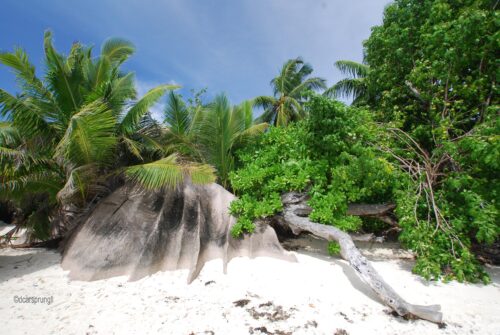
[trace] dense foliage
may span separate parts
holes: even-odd
[[[234,236],[253,230],[253,220],[275,214],[282,208],[280,194],[286,191],[307,191],[311,197],[309,203],[313,209],[310,218],[317,222],[334,225],[346,231],[358,231],[363,223],[359,217],[346,215],[348,204],[354,202],[372,202],[377,203],[391,200],[393,191],[401,173],[390,164],[381,152],[372,145],[380,136],[380,131],[371,120],[370,114],[365,110],[346,106],[339,102],[317,95],[311,97],[306,106],[310,117],[305,121],[282,128],[274,127],[254,144],[241,151],[239,157],[243,167],[230,175],[234,191],[241,196],[231,207],[231,212],[239,217],[238,223],[233,230]]]
[[[498,73],[499,19],[496,1],[399,0],[386,7],[383,24],[374,28],[370,37],[365,43],[365,64],[346,61],[337,62],[336,67],[349,76],[326,91],[325,96],[353,96],[355,105],[365,106],[383,131],[378,131],[359,109],[350,111],[355,117],[348,119],[339,112],[343,107],[315,97],[308,106],[309,119],[286,130],[271,130],[255,148],[250,147],[240,155],[244,167],[232,176],[233,186],[242,196],[231,208],[240,218],[235,234],[253,229],[250,220],[280,211],[279,194],[290,189],[306,190],[311,194],[312,220],[335,225],[347,230],[360,229],[360,220],[345,215],[348,202],[370,202],[393,201],[397,204],[396,212],[402,232],[399,239],[419,256],[414,271],[426,277],[465,280],[488,280],[471,251],[473,244],[490,244],[499,238],[500,228],[498,217],[500,144],[498,90],[496,84]]]
[[[185,103],[180,95],[170,92],[164,112],[164,122],[167,126],[165,137],[165,144],[172,150],[181,153],[192,160],[210,164],[215,167],[218,173],[218,182],[228,189],[229,185],[228,176],[234,165],[234,153],[237,148],[256,135],[261,134],[267,127],[268,123],[254,123],[252,105],[250,101],[246,101],[237,106],[231,106],[225,94],[216,96],[213,101],[205,105],[201,104],[189,105]]]
[[[414,131],[414,135],[428,148],[433,145],[430,141],[452,138],[470,130],[476,124],[482,121],[498,97],[498,89],[496,85],[499,65],[498,52],[500,37],[500,13],[496,10],[497,2],[489,0],[399,0],[385,9],[383,25],[373,28],[371,36],[365,43],[366,61],[370,68],[368,82],[372,89],[376,91],[377,100],[372,106],[382,120],[396,121],[405,130]]]
[[[440,215],[455,218],[439,226],[427,219],[430,214],[431,205],[421,201],[419,192],[430,192],[425,180],[413,180],[399,165],[399,161],[390,154],[398,151],[397,143],[388,133],[373,122],[367,110],[348,106],[321,96],[313,96],[307,105],[309,117],[306,121],[283,128],[272,128],[253,145],[240,152],[241,168],[230,175],[233,188],[240,197],[231,205],[231,212],[239,218],[232,232],[235,237],[254,230],[254,220],[272,216],[282,209],[280,194],[290,190],[306,191],[311,197],[309,204],[314,209],[308,217],[313,221],[336,226],[346,231],[379,231],[382,223],[371,220],[362,221],[359,217],[347,215],[348,203],[376,203],[395,202],[397,206],[396,212],[402,232],[400,238],[404,244],[415,252],[418,258],[414,271],[428,278],[439,278],[443,272],[448,279],[489,281],[487,275],[482,271],[470,250],[470,236],[475,236],[482,241],[492,241],[497,235],[494,208],[485,208],[479,212],[477,200],[472,192],[457,192],[453,187],[459,179],[448,180],[451,184],[436,191],[435,197],[443,207],[444,199],[449,199],[448,206],[455,205],[452,212],[441,211]],[[462,221],[474,218],[474,223]]]
[[[383,25],[374,28],[370,37],[365,43],[366,61],[370,68],[367,81],[374,98],[368,103],[380,121],[389,122],[399,129],[394,142],[394,155],[399,157],[402,168],[412,175],[416,192],[413,206],[408,199],[406,206],[416,208],[413,217],[400,216],[400,224],[404,227],[418,227],[418,229],[406,229],[400,238],[411,248],[418,250],[421,257],[415,270],[427,277],[435,277],[444,272],[461,279],[473,279],[482,277],[470,249],[472,243],[492,243],[500,233],[498,218],[500,142],[498,89],[496,84],[498,76],[498,48],[500,43],[498,1],[476,0],[450,1],[436,0],[430,1],[400,0],[386,8]],[[398,210],[403,210],[403,203]]]
[[[176,87],[169,85],[162,85],[152,89],[139,99],[136,98],[133,74],[121,72],[120,67],[135,50],[130,42],[119,39],[111,39],[104,44],[99,57],[92,57],[91,49],[77,43],[73,45],[68,56],[58,53],[53,46],[51,32],[46,32],[44,39],[45,61],[46,71],[42,80],[37,77],[35,69],[22,49],[0,54],[0,63],[10,67],[16,75],[21,92],[16,96],[0,89],[0,115],[8,120],[0,124],[0,190],[2,198],[14,201],[19,209],[16,219],[17,223],[26,227],[38,238],[45,239],[50,236],[49,223],[69,219],[66,214],[73,213],[107,189],[106,179],[112,175],[121,175],[141,183],[147,187],[173,186],[186,175],[191,175],[193,180],[199,182],[209,182],[215,180],[212,167],[190,163],[181,164],[175,155],[167,157],[167,151],[158,141],[161,137],[161,129],[148,114],[149,108],[160,99],[165,92]]]

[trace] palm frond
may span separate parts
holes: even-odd
[[[9,146],[11,147],[15,145],[20,143],[21,139],[21,137],[17,128],[15,128],[11,122],[0,122],[0,145],[5,146]]]
[[[279,75],[275,78],[271,80],[271,84],[274,89],[274,95],[283,94],[287,93],[290,89],[292,85],[294,78],[296,75],[298,66],[304,63],[302,59],[300,58],[290,59],[283,65]]]
[[[134,53],[135,49],[134,45],[129,41],[124,39],[118,38],[111,38],[106,40],[102,46],[101,51],[101,56],[102,56],[108,59],[110,63],[114,64],[114,66],[121,64],[125,61]]]
[[[51,31],[46,31],[44,35],[44,47],[46,59],[47,71],[47,78],[54,91],[58,93],[57,99],[65,112],[69,115],[74,111],[78,110],[77,96],[77,87],[75,83],[71,83],[71,69],[65,58],[57,52],[53,46],[52,35]]]
[[[11,148],[4,146],[0,146],[0,151],[1,159],[8,157],[11,158],[15,158],[19,160],[23,160],[25,157],[25,152],[21,150]]]
[[[313,68],[311,64],[304,62],[302,62],[299,70],[297,72],[297,80],[299,81],[303,81],[305,77],[306,77],[312,73],[313,72]]]
[[[60,203],[64,204],[73,203],[71,204],[78,203],[83,204],[85,200],[92,194],[102,192],[106,189],[97,183],[98,179],[98,167],[94,164],[90,164],[86,165],[80,166],[71,171],[64,185],[57,193],[57,199]]]
[[[363,78],[367,76],[369,72],[369,66],[364,64],[348,60],[340,60],[335,62],[335,67],[339,70],[344,74],[348,75],[354,78]]]
[[[57,115],[57,113],[61,111],[57,104],[53,95],[44,85],[40,79],[36,77],[34,65],[30,63],[27,55],[23,49],[16,48],[13,53],[0,53],[0,63],[1,63],[11,68],[15,74],[19,85],[23,92],[23,96],[26,98],[31,98],[33,102],[42,105],[48,110],[47,114],[51,114],[51,116]]]
[[[303,118],[307,115],[305,114],[305,110],[300,102],[294,98],[290,96],[289,97],[285,97],[284,101],[284,105],[289,114],[289,118],[290,116],[295,121]]]
[[[98,87],[110,79],[110,74],[112,70],[112,64],[110,60],[106,57],[100,57],[95,64],[89,62],[89,66],[87,67],[87,71],[86,75],[90,85],[94,88]]]
[[[181,97],[177,94],[171,91],[168,96],[167,103],[164,110],[164,121],[168,126],[171,132],[178,134],[186,134],[189,130],[189,126],[191,123],[191,116],[189,111]]]
[[[176,85],[160,85],[148,91],[140,100],[136,102],[130,110],[126,113],[121,122],[120,127],[123,132],[129,134],[133,132],[137,127],[141,119],[144,115],[154,104],[158,102],[160,98],[164,95],[167,90],[172,90],[180,87]]]
[[[264,109],[265,110],[271,109],[278,102],[276,98],[269,96],[259,96],[255,98],[254,97],[253,103],[255,107],[260,107]]]
[[[185,177],[190,177],[194,183],[209,183],[215,181],[215,174],[213,168],[207,165],[197,164],[192,163],[184,164],[178,162],[178,158],[176,154],[172,155],[154,162],[132,166],[125,169],[125,176],[132,181],[138,183],[147,189],[174,188],[183,181]]]
[[[55,156],[77,165],[83,165],[95,162],[104,162],[109,158],[116,143],[117,139],[115,135],[116,119],[105,103],[101,101],[97,101],[86,105],[77,113],[73,115],[71,119],[64,135],[57,146]]]
[[[205,164],[190,163],[184,166],[184,174],[190,177],[192,182],[195,184],[207,184],[212,183],[216,181],[216,173],[213,167],[209,165]]]
[[[326,80],[322,78],[316,77],[312,77],[314,78],[309,78],[304,81],[295,87],[289,94],[289,96],[296,98],[300,98],[303,93],[308,90],[317,90],[326,89]]]
[[[238,146],[243,144],[255,137],[263,133],[269,128],[269,124],[267,123],[260,123],[249,127],[240,133],[237,139],[235,144]]]
[[[355,99],[365,94],[367,90],[366,82],[365,82],[364,78],[356,78],[354,79],[345,79],[341,80],[334,85],[323,93],[326,96],[334,98],[348,98],[352,96]]]
[[[121,140],[123,142],[130,153],[141,161],[143,161],[144,160],[141,154],[144,148],[143,144],[130,138],[126,136],[122,136]]]
[[[128,102],[136,98],[136,90],[134,84],[134,73],[129,73],[125,75],[115,78],[108,78],[86,96],[86,104],[100,99],[104,100],[113,111],[114,115],[118,117],[122,111],[127,102]]]
[[[271,108],[271,109],[264,110],[264,111],[261,115],[256,118],[254,122],[258,123],[262,123],[275,124],[276,113],[276,109],[275,108]]]
[[[16,48],[13,53],[9,53],[5,52],[0,53],[0,63],[1,63],[11,68],[14,72],[17,78],[25,81],[30,82],[35,78],[35,68],[29,61],[27,54],[21,48]]]
[[[48,124],[47,119],[46,111],[40,108],[33,100],[25,100],[19,97],[15,97],[0,88],[0,115],[9,118],[22,135],[28,137],[33,137],[39,135],[49,136],[52,132],[51,126]]]
[[[14,199],[20,199],[26,195],[38,193],[47,193],[51,199],[55,201],[57,193],[63,185],[63,180],[58,172],[45,168],[41,169],[32,169],[35,171],[27,171],[23,173],[17,173],[9,178],[1,180],[0,185],[0,193],[7,194]]]

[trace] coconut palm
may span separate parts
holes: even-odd
[[[305,116],[305,112],[302,106],[306,98],[306,92],[313,90],[325,89],[326,87],[324,79],[316,77],[309,77],[313,71],[312,67],[300,58],[295,58],[287,61],[283,66],[278,76],[271,80],[271,85],[273,88],[273,96],[260,96],[254,99],[255,106],[262,107],[264,112],[259,119],[274,125],[281,126],[285,126],[291,121],[300,119]]]
[[[173,92],[169,92],[164,110],[164,118],[163,122],[166,127],[165,139],[165,146],[171,150],[179,153],[196,161],[204,161],[203,156],[198,143],[199,129],[204,111],[204,107],[200,105],[190,108],[179,94]]]
[[[49,215],[53,215],[55,209],[70,205],[81,207],[93,197],[104,190],[106,175],[119,174],[152,188],[176,185],[185,176],[191,174],[194,182],[209,182],[215,178],[210,167],[180,161],[177,156],[164,157],[160,146],[151,135],[156,126],[148,116],[148,109],[168,91],[177,88],[171,85],[161,85],[150,90],[141,99],[136,99],[133,74],[121,72],[120,67],[135,50],[130,42],[119,39],[111,39],[105,42],[98,57],[92,58],[91,49],[74,43],[68,56],[58,53],[53,46],[51,32],[46,32],[44,38],[45,61],[46,71],[42,80],[36,76],[34,67],[23,50],[17,48],[13,53],[0,53],[0,63],[10,67],[15,74],[21,90],[20,94],[14,96],[0,88],[0,115],[8,120],[0,126],[0,168],[2,172],[0,191],[4,196],[21,201],[39,195],[49,204],[42,213],[35,211],[28,214],[25,221],[33,221],[33,226],[39,227],[42,220],[45,227]],[[135,157],[135,162],[124,158]],[[48,237],[40,233],[38,237]]]
[[[254,123],[252,102],[246,101],[237,106],[232,106],[224,94],[216,96],[212,102],[205,106],[192,109],[188,108],[179,95],[170,91],[164,112],[165,118],[164,122],[167,126],[166,140],[169,148],[182,153],[194,160],[212,165],[216,168],[220,183],[227,188],[229,184],[228,179],[229,173],[234,167],[234,154],[236,149],[254,136],[263,132],[268,127],[268,123]]]
[[[341,73],[350,77],[341,80],[325,91],[324,95],[335,98],[352,98],[353,100],[352,105],[358,105],[368,102],[370,93],[368,88],[367,79],[370,70],[368,65],[363,64],[347,60],[341,60],[336,62],[335,63],[335,67],[342,72]]]

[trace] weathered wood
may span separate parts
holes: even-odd
[[[393,217],[392,212],[396,205],[394,204],[348,204],[347,214],[349,215],[370,217],[375,218],[390,225],[395,229],[399,229],[397,220]],[[309,206],[305,205],[303,206],[299,206],[294,210],[294,214],[300,217],[308,217],[312,210]]]
[[[395,204],[349,204],[347,212],[348,215],[361,216],[370,217],[375,218],[384,222],[394,227],[398,226],[397,220],[393,217],[392,212],[396,206]]]
[[[373,290],[383,302],[394,310],[399,316],[413,316],[433,322],[438,323],[442,323],[442,315],[439,305],[426,306],[414,305],[407,302],[401,297],[386,283],[369,262],[359,251],[354,244],[352,238],[346,233],[333,226],[328,226],[312,222],[306,217],[296,215],[297,208],[303,210],[306,206],[306,195],[293,192],[283,194],[282,201],[284,206],[282,222],[290,227],[294,233],[303,231],[312,233],[314,235],[330,241],[334,240],[338,242],[341,249],[340,253],[343,258],[348,261],[365,283],[370,286]]]
[[[391,211],[396,207],[395,204],[349,204],[347,214],[351,215],[360,216],[377,216],[384,215]]]

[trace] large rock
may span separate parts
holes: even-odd
[[[235,240],[230,234],[230,230],[236,219],[228,214],[228,206],[235,197],[218,184],[196,185],[187,182],[174,190],[166,191],[146,191],[130,185],[122,186],[100,202],[93,211],[72,235],[67,242],[63,255],[62,267],[70,272],[70,278],[80,280],[96,280],[121,275],[129,275],[130,280],[135,280],[159,271],[181,269],[189,269],[188,283],[196,278],[206,261],[217,258],[222,258],[225,272],[228,261],[237,256],[269,256],[294,261],[295,257],[282,249],[272,228],[266,225],[259,225],[254,233]]]

